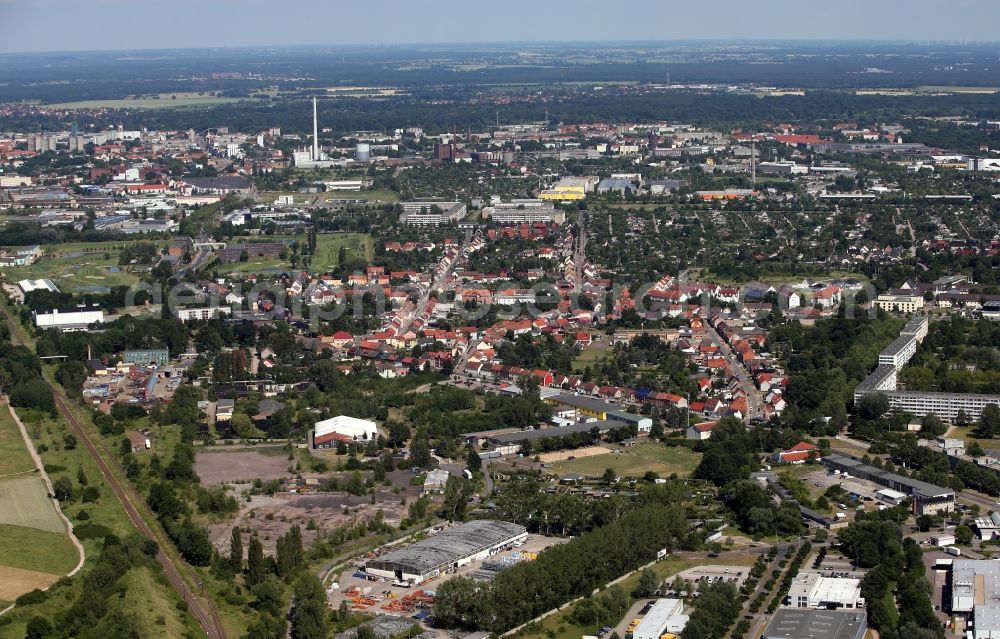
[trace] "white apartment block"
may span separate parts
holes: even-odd
[[[232,314],[232,309],[224,306],[212,306],[214,307],[190,308],[180,308],[176,309],[176,314],[179,320],[185,322],[195,320],[208,320]]]

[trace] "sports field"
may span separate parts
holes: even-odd
[[[662,477],[666,477],[674,473],[682,477],[688,477],[700,462],[701,454],[693,452],[684,447],[670,447],[654,442],[647,442],[631,448],[609,446],[607,454],[586,456],[554,463],[551,469],[560,476],[574,473],[586,476],[600,477],[609,467],[620,477],[640,477],[651,471]],[[616,454],[611,450],[621,450]]]

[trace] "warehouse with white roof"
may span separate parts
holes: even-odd
[[[658,639],[666,633],[678,635],[684,628],[688,620],[688,616],[683,614],[684,605],[683,601],[676,599],[661,599],[656,601],[632,633],[633,639]]]
[[[324,448],[336,446],[337,442],[366,442],[378,438],[378,432],[376,422],[342,415],[318,422],[314,425],[313,444],[315,448]]]

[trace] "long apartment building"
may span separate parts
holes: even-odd
[[[928,332],[928,321],[926,317],[917,317],[909,320],[896,340],[880,353],[876,369],[854,389],[855,403],[868,394],[879,392],[887,396],[892,409],[921,417],[931,413],[943,419],[954,420],[962,410],[969,419],[977,420],[987,404],[1000,405],[1000,395],[972,394],[901,390],[897,388],[898,373],[913,356]]]
[[[402,202],[403,213],[399,221],[411,226],[441,226],[453,222],[457,222],[466,216],[467,210],[466,204],[459,202],[427,201]]]
[[[517,200],[509,203],[499,203],[483,208],[483,217],[488,219],[497,224],[509,224],[532,223],[537,222],[563,224],[565,220],[565,212],[557,209],[550,203],[540,200]]]

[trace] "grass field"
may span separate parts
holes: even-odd
[[[582,372],[588,365],[592,366],[603,358],[610,350],[610,346],[605,342],[595,342],[588,347],[584,348],[578,356],[572,361],[573,372],[576,373]]]
[[[149,109],[161,109],[216,105],[244,101],[258,101],[244,98],[219,97],[207,94],[178,92],[139,96],[133,96],[123,99],[90,100],[46,105],[51,108],[64,109],[89,109],[100,108],[121,109],[126,108]]]
[[[121,286],[131,286],[139,281],[138,276],[130,272],[127,267],[120,267],[117,262],[120,249],[127,243],[117,242],[94,242],[92,243],[72,243],[48,247],[44,247],[45,254],[35,263],[29,266],[8,268],[3,271],[3,275],[7,281],[14,282],[24,279],[51,279],[63,292],[72,293],[100,292],[104,287]]]
[[[0,523],[60,533],[65,530],[65,526],[55,509],[55,504],[49,498],[48,490],[40,477],[26,476],[22,477],[12,477],[0,480]],[[0,554],[0,562],[4,561]]]
[[[150,639],[168,639],[187,636],[189,630],[176,615],[175,600],[158,587],[157,577],[147,568],[131,570],[122,580],[125,594],[121,602],[123,610],[142,611],[142,614],[136,615],[138,636]],[[146,593],[154,593],[153,598],[147,598]],[[196,632],[189,636],[200,636],[201,632]]]
[[[374,254],[374,245],[370,235],[357,233],[332,233],[318,235],[317,240],[316,254],[312,257],[309,269],[316,272],[328,271],[339,264],[339,253],[341,246],[346,247],[349,257],[362,256],[370,263]],[[291,269],[290,261],[276,258],[252,258],[246,262],[238,262],[213,266],[220,274],[241,273],[264,273]],[[268,241],[283,242],[297,240],[303,245],[306,240],[306,235],[276,235],[267,237]],[[237,242],[247,238],[234,238],[231,242]]]
[[[77,563],[79,555],[65,534],[12,525],[0,524],[0,560],[3,564],[16,568],[46,572],[59,575],[70,571]]]
[[[25,447],[24,441],[16,425],[11,417],[5,401],[0,401],[0,479],[10,475],[19,475],[36,471],[35,465]]]
[[[682,477],[690,476],[700,461],[702,454],[693,452],[684,447],[669,447],[653,442],[647,442],[632,448],[621,448],[622,453],[615,454],[610,452],[604,455],[590,456],[558,462],[552,465],[552,470],[559,475],[576,473],[588,476],[600,476],[609,468],[621,477],[640,477],[650,470],[664,477],[674,473]]]

